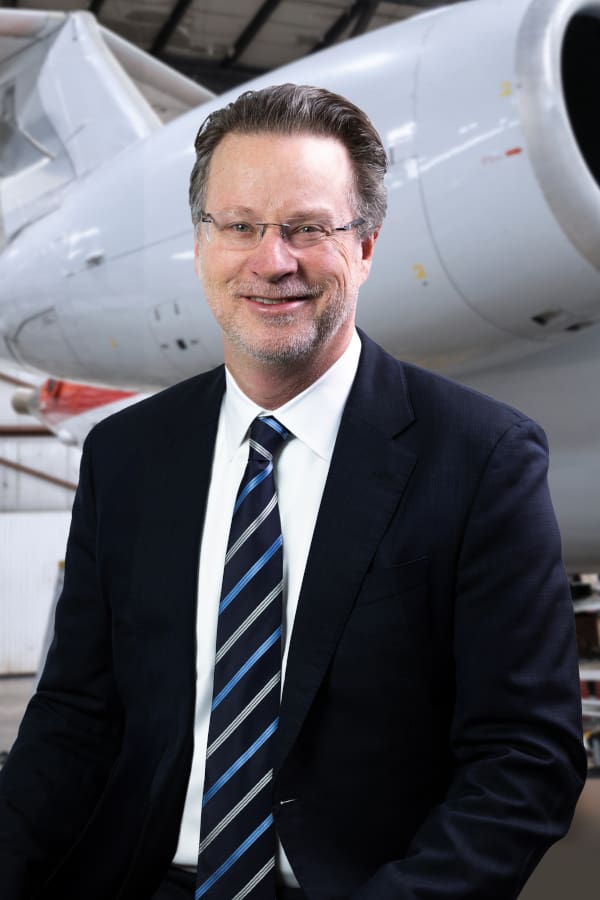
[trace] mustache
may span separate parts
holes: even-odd
[[[291,281],[274,284],[251,282],[237,282],[229,285],[229,293],[233,296],[252,296],[275,300],[298,298],[315,298],[321,296],[327,288],[326,283],[314,284],[309,284],[305,282]]]

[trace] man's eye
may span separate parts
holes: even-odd
[[[225,230],[237,235],[238,234],[240,235],[251,234],[255,231],[254,226],[248,223],[238,222],[234,222],[226,225],[224,227]]]
[[[316,223],[302,223],[291,229],[292,234],[320,235],[324,235],[328,233],[328,231],[324,225]]]

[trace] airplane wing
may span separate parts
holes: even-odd
[[[23,228],[59,206],[67,186],[118,155],[120,151],[161,128],[162,124],[212,97],[212,93],[154,59],[100,25],[88,12],[58,13],[0,9],[0,249]]]

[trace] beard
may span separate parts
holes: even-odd
[[[222,332],[233,347],[256,360],[287,371],[291,370],[304,363],[333,337],[355,312],[355,301],[336,284],[325,306],[299,322],[297,311],[264,317],[260,329],[246,329],[243,324],[243,318],[237,315],[237,305],[246,302],[238,298],[245,296],[258,296],[275,299],[300,298],[310,305],[333,287],[327,282],[312,285],[296,280],[287,283],[269,284],[252,284],[248,282],[232,282],[227,285],[225,302],[219,302],[218,298],[223,292],[223,285],[214,285],[210,280],[204,284],[206,296],[213,299],[211,306]]]

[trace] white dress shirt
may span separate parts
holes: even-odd
[[[248,430],[255,416],[273,414],[293,436],[284,445],[275,462],[275,475],[283,539],[283,636],[282,685],[286,666],[293,623],[309,550],[343,410],[357,370],[361,345],[355,331],[350,343],[342,356],[311,386],[275,411],[260,408],[242,392],[226,369],[226,388],[220,412],[200,553],[197,617],[197,675],[193,762],[174,864],[195,869],[198,853],[206,750],[212,693],[218,611],[224,562],[235,497],[248,459]],[[298,886],[280,843],[277,864],[279,880],[289,886]]]

